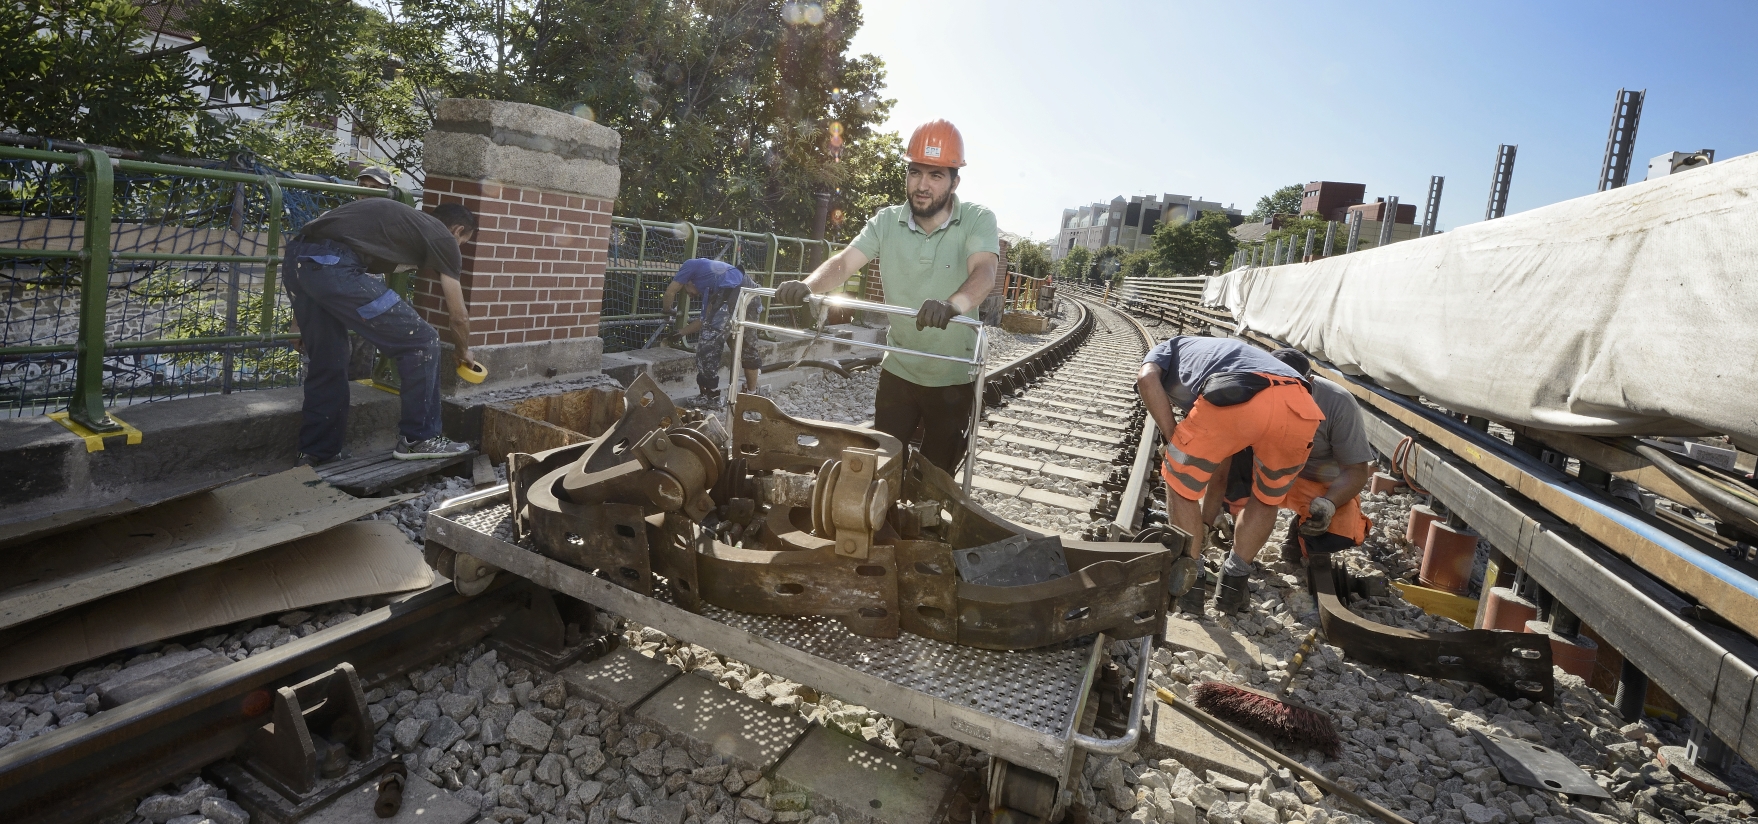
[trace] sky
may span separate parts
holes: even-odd
[[[1124,196],[1167,193],[1199,196],[1249,212],[1259,197],[1287,184],[1323,180],[1365,183],[1369,200],[1390,195],[1422,208],[1431,174],[1446,177],[1438,226],[1445,229],[1483,220],[1498,144],[1519,146],[1507,210],[1511,214],[1596,192],[1617,89],[1647,89],[1629,180],[1642,180],[1649,158],[1668,152],[1715,148],[1718,161],[1758,150],[1758,2],[1466,2],[1095,2],[1091,0],[866,0],[851,52],[876,54],[887,62],[887,97],[897,100],[886,128],[907,136],[918,123],[945,117],[962,130],[968,162],[959,195],[996,211],[1002,229],[1043,240],[1055,237],[1063,209]]]

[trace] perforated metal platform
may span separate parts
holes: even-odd
[[[613,585],[512,542],[510,511],[504,491],[491,491],[455,500],[429,514],[428,539],[690,642],[704,646],[779,675],[990,752],[1002,752],[1009,761],[1056,776],[1066,767],[1076,720],[1100,657],[1102,638],[1082,647],[1018,651],[993,651],[944,643],[905,632],[897,640],[854,636],[835,619],[746,614],[706,605],[698,614],[683,611],[662,594],[650,598]]]

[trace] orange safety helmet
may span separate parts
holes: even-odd
[[[962,136],[954,125],[942,118],[922,125],[913,132],[907,148],[906,157],[912,163],[942,167],[958,168],[966,166]]]

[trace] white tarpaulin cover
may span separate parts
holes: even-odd
[[[1418,394],[1451,410],[1547,429],[1607,435],[1729,435],[1746,451],[1758,451],[1758,153],[1431,236],[1305,264],[1237,270],[1209,281],[1204,303],[1226,306],[1243,327],[1280,339],[1399,393]]]

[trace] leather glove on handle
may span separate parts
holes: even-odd
[[[812,293],[809,287],[801,281],[787,281],[776,288],[775,303],[783,305],[796,305],[805,304]]]
[[[1309,505],[1309,516],[1300,523],[1299,532],[1304,535],[1316,536],[1326,532],[1336,512],[1336,504],[1326,497],[1316,497]]]
[[[923,303],[916,317],[916,328],[920,331],[929,326],[939,329],[945,329],[954,317],[960,314],[957,308],[950,301],[934,300],[930,299]]]

